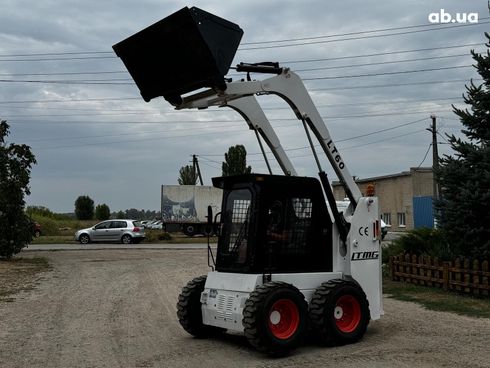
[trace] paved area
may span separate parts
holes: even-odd
[[[271,359],[255,351],[243,336],[229,333],[215,339],[195,339],[182,330],[176,317],[176,302],[182,286],[195,277],[208,272],[206,250],[146,249],[116,249],[86,250],[26,252],[23,257],[43,256],[49,259],[52,270],[42,275],[34,289],[15,294],[12,301],[0,303],[0,368],[42,367],[52,368],[81,367],[139,368],[162,367],[185,367],[214,368],[247,367],[267,368],[318,367],[350,368],[357,367],[382,368],[387,367],[406,368],[461,367],[488,368],[490,360],[488,345],[490,320],[464,317],[448,313],[428,311],[415,304],[384,298],[385,317],[371,323],[363,340],[353,345],[329,348],[309,344],[299,348],[288,357],[280,359]]]

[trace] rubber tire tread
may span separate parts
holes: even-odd
[[[297,288],[290,284],[283,282],[269,282],[264,284],[257,286],[253,292],[251,293],[244,306],[242,323],[244,328],[244,333],[251,345],[260,352],[276,357],[284,356],[302,343],[307,327],[308,320],[307,311],[307,304],[302,293]],[[300,324],[298,331],[288,343],[279,345],[266,333],[264,333],[264,323],[267,323],[261,315],[264,310],[264,305],[268,296],[275,291],[281,289],[288,289],[298,294],[299,300],[303,301],[298,307],[300,315]]]
[[[131,236],[126,234],[121,237],[121,243],[124,244],[128,245],[133,244],[133,240]],[[129,242],[126,243],[124,240],[125,238],[129,238]]]
[[[225,331],[224,329],[213,326],[204,325],[202,319],[202,314],[200,298],[205,286],[207,276],[203,275],[195,278],[189,282],[183,288],[178,298],[177,309],[177,314],[179,322],[186,332],[194,336],[200,338],[208,337],[214,334]]]
[[[313,295],[309,305],[309,315],[311,326],[317,339],[322,345],[333,346],[339,346],[354,343],[360,340],[365,333],[370,320],[369,303],[363,290],[356,282],[339,279],[335,279],[321,284],[316,290]],[[337,296],[342,296],[343,288],[344,289],[355,290],[356,298],[360,304],[361,310],[361,320],[357,329],[350,333],[344,333],[338,330],[333,319],[333,309],[335,307]]]

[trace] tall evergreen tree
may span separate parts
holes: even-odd
[[[178,181],[179,185],[196,185],[197,180],[197,176],[192,165],[187,165],[180,168],[179,172],[179,176]]]
[[[101,221],[109,219],[111,214],[110,209],[108,205],[104,203],[105,204],[100,204],[96,206],[95,211],[95,217],[96,219]]]
[[[477,85],[472,81],[463,97],[466,104],[470,105],[469,109],[460,109],[453,107],[454,112],[459,118],[464,127],[462,131],[466,139],[457,138],[453,135],[448,136],[448,140],[455,155],[445,155],[440,161],[440,169],[435,173],[441,187],[441,198],[436,205],[436,214],[440,228],[446,235],[452,253],[468,256],[490,256],[490,85],[490,53],[488,49],[486,53],[481,54],[471,51],[472,56],[476,63],[475,67],[483,80],[483,84]],[[484,33],[488,40],[486,46],[490,47],[490,34]]]
[[[228,153],[225,153],[225,160],[222,164],[222,176],[230,176],[234,175],[247,174],[251,173],[251,166],[246,166],[246,157],[247,153],[245,148],[242,144],[229,147]]]
[[[75,214],[78,220],[90,220],[94,218],[94,201],[88,196],[79,196],[75,202]]]

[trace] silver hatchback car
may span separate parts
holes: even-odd
[[[124,244],[139,243],[145,239],[145,235],[144,228],[139,221],[135,220],[121,219],[114,219],[101,222],[90,228],[83,229],[76,232],[74,239],[82,244],[87,244],[91,242],[120,242]]]

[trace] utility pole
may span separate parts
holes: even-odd
[[[436,178],[436,172],[439,167],[438,156],[437,134],[436,121],[436,117],[435,115],[431,115],[432,123],[431,127],[426,129],[432,133],[432,139],[433,159],[433,163],[432,167],[433,171],[433,196],[434,200],[437,199],[439,194],[438,185]]]
[[[196,177],[196,171],[197,169],[197,173],[201,186],[203,185],[203,182],[201,174],[200,169],[198,162],[197,155],[193,154],[193,167],[194,177]]]

